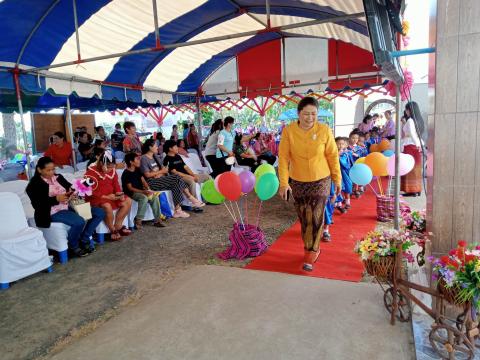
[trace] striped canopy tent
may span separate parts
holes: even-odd
[[[0,33],[4,34],[0,48],[0,90],[39,94],[51,93],[106,100],[127,101],[137,104],[177,104],[247,98],[314,91],[360,88],[381,83],[382,79],[372,57],[362,0],[176,0],[5,0],[0,2]]]

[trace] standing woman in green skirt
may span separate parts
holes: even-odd
[[[341,190],[341,176],[338,151],[332,132],[327,125],[319,123],[317,118],[318,104],[317,100],[311,97],[304,97],[297,106],[299,120],[284,128],[279,147],[279,171],[280,185],[279,194],[284,200],[288,200],[292,195],[301,226],[301,231],[305,251],[303,269],[310,272],[320,253],[320,244],[324,219],[324,213],[326,202],[329,196],[332,182],[335,188],[335,194],[339,194]]]

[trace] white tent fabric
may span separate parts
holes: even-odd
[[[160,84],[162,89],[169,91],[175,91],[181,81],[185,78],[198,67],[213,56],[250,38],[250,37],[237,38],[185,47],[177,48],[157,65],[147,78],[144,84],[146,86],[154,86]],[[246,14],[219,24],[207,30],[192,38],[190,41],[200,40],[210,38],[216,36],[220,36],[261,29],[261,25]]]
[[[219,68],[206,80],[204,84],[203,89],[207,94],[216,94],[227,93],[230,97],[234,98],[238,98],[240,97],[239,93],[235,93],[238,89],[238,83],[237,62],[236,57],[228,61]]]
[[[81,53],[83,58],[92,57],[128,51],[137,43],[153,31],[154,27],[152,0],[113,0],[92,16],[89,20],[79,27],[79,35],[81,43]],[[55,69],[55,72],[71,74],[97,80],[105,80],[118,60],[114,58],[92,63],[88,63]],[[190,11],[206,2],[206,0],[190,0],[170,1],[157,1],[158,15],[159,27]],[[57,55],[52,64],[70,61],[77,57],[76,36],[74,32]]]
[[[0,230],[0,283],[5,284],[15,281],[45,269],[51,266],[51,261],[48,255],[45,239],[43,237],[42,232],[37,229],[28,226],[20,199],[15,193],[3,192],[0,195],[0,217],[7,226],[3,226]]]

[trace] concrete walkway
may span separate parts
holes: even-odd
[[[56,360],[105,359],[127,360],[160,359],[303,359],[357,359],[381,360],[414,359],[410,324],[399,324],[394,327],[389,324],[381,293],[376,285],[361,283],[352,283],[216,266],[198,266],[183,273],[159,293],[147,296],[138,303],[104,325],[93,334],[74,343],[52,358]]]

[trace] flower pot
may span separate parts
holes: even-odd
[[[458,306],[462,306],[466,303],[463,301],[459,301],[458,296],[459,293],[461,289],[459,287],[455,285],[451,287],[448,287],[444,279],[441,278],[438,282],[437,286],[439,293],[443,295],[445,300],[451,304],[454,305]]]
[[[384,256],[386,257],[381,257],[377,259],[364,260],[363,263],[368,274],[375,277],[379,280],[385,281],[386,280],[393,280],[393,276],[395,264],[395,256]]]

